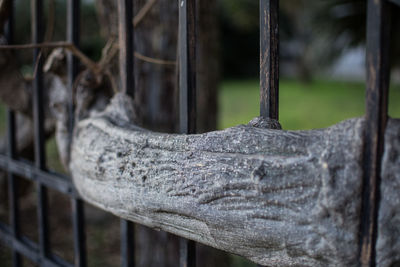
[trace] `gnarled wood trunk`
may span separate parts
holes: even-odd
[[[135,126],[132,105],[128,97],[118,94],[105,112],[79,122],[75,130],[70,167],[76,186],[85,200],[119,216],[148,226],[177,234],[217,248],[244,256],[259,264],[275,266],[353,266],[357,264],[362,180],[362,134],[364,127],[363,119],[352,119],[326,129],[309,131],[284,131],[253,127],[262,124],[258,119],[251,124],[199,135],[174,135],[151,132]],[[400,156],[400,120],[390,120],[385,139],[385,152],[382,164],[382,196],[377,254],[379,266],[389,266],[398,260],[398,235],[392,235],[400,230],[395,214],[400,206],[399,194],[395,192],[400,183],[399,168]]]

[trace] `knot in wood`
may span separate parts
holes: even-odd
[[[259,128],[272,129],[281,130],[282,128],[280,124],[277,120],[261,117],[257,117],[253,119],[247,124],[250,126]]]

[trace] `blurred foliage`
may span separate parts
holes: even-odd
[[[319,36],[325,43],[325,47],[330,48],[323,51],[324,57],[329,62],[333,60],[345,50],[343,49],[364,45],[366,41],[366,22],[367,0],[325,0],[319,1],[313,0],[315,3],[309,6],[312,16],[311,21],[315,36]],[[392,50],[392,64],[397,65],[400,63],[400,36],[397,31],[400,27],[400,18],[394,15],[400,13],[400,8],[393,4],[388,4],[393,15],[390,27],[392,28],[391,46]]]
[[[366,0],[280,0],[280,45],[281,62],[289,61],[295,68],[296,76],[307,81],[312,72],[331,65],[347,49],[365,45],[366,33]],[[221,59],[225,77],[234,78],[241,76],[258,77],[259,45],[259,18],[258,1],[250,0],[219,0],[219,5],[221,37]],[[392,53],[393,63],[398,65],[400,60],[400,36],[395,30],[400,28],[400,18],[392,15]],[[400,12],[400,8],[391,4],[392,13]],[[284,63],[281,72],[285,74]]]
[[[235,28],[242,31],[249,31],[258,26],[259,21],[258,16],[258,8],[259,4],[258,1],[250,0],[238,0],[234,1],[228,0],[219,0],[219,7],[221,11],[222,16],[222,21],[227,20],[227,24],[231,24]]]
[[[221,53],[220,55],[223,73],[224,77],[230,78],[245,77],[257,77],[259,70],[259,5],[258,1],[250,0],[218,0],[219,23],[221,38],[220,37]],[[308,27],[301,27],[302,23],[299,21],[306,16],[306,3],[310,2],[303,0],[292,1],[284,0],[280,2],[280,13],[279,17],[281,50],[281,58],[292,58],[303,54],[303,45],[297,42],[295,50],[287,48],[289,43],[296,39],[304,40],[307,36],[304,32]]]
[[[251,76],[255,78],[258,74],[259,42],[258,21],[258,1],[250,0],[219,0],[218,5],[218,21],[220,29],[220,60],[222,68],[222,73],[224,77]]]
[[[346,49],[365,44],[366,14],[366,0],[280,0],[280,24],[282,75],[286,74],[285,62],[289,62],[294,68],[294,75],[304,80],[309,80],[312,72],[324,66],[330,66]],[[259,61],[259,0],[218,0],[218,20],[220,32],[220,58],[224,78],[252,77],[258,77]],[[100,34],[94,5],[92,1],[82,1],[81,20],[81,50],[95,61],[100,58],[101,50],[105,43]],[[23,0],[16,0],[16,12],[18,16],[16,23],[16,43],[29,43],[31,38],[30,8],[29,1]],[[53,40],[65,40],[66,30],[66,0],[55,0],[55,19]],[[400,36],[393,30],[393,51],[396,64],[400,63]],[[19,60],[26,65],[32,65],[32,50],[19,51]],[[400,18],[393,16],[393,29],[400,28]],[[49,0],[45,0],[45,21],[49,16]],[[399,8],[393,5],[392,8],[394,12],[399,12]]]
[[[99,60],[101,56],[101,51],[105,44],[106,40],[103,39],[100,34],[100,26],[97,19],[96,12],[94,5],[90,3],[82,2],[85,3],[82,7],[81,14],[81,47],[84,53],[90,57],[95,60]]]
[[[100,58],[102,48],[106,42],[101,38],[99,25],[94,4],[87,1],[82,1],[81,8],[81,50],[92,59],[96,60]],[[31,43],[31,19],[30,8],[31,6],[27,0],[16,0],[16,8],[15,12],[16,16],[15,25],[15,43],[20,44]],[[61,41],[66,40],[66,0],[55,0],[54,19],[54,29],[52,39],[47,41]],[[22,50],[17,54],[19,55],[18,60],[24,65],[32,65],[32,50]],[[44,0],[44,23],[45,27],[43,30],[45,34],[50,25],[48,24],[50,7],[49,0]]]

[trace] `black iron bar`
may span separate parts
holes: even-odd
[[[279,120],[279,0],[259,0],[260,38],[260,116],[264,118]],[[262,265],[258,265],[257,266],[262,267]]]
[[[12,172],[8,171],[8,190],[9,198],[10,222],[13,238],[18,239],[20,235],[19,206],[18,192],[17,189],[18,187],[16,178]],[[14,111],[8,108],[7,113],[7,117],[8,143],[7,147],[8,157],[12,159],[15,159],[17,155],[16,132],[16,117]],[[8,44],[13,44],[14,34],[14,4],[12,0],[9,9],[9,17],[7,27],[7,40]],[[12,247],[12,252],[13,266],[16,267],[22,266],[22,259],[20,254]]]
[[[75,198],[71,199],[72,211],[73,232],[74,234],[74,260],[75,266],[81,266],[83,267],[87,265],[86,252],[86,237],[85,233],[84,210],[84,204],[82,200]]]
[[[196,132],[196,31],[197,33],[196,24],[196,0],[183,0],[179,2],[179,52],[180,50],[179,59],[179,83],[180,103],[179,101],[180,109],[180,132],[190,134]]]
[[[33,84],[34,93],[33,91],[33,106],[34,124],[35,146],[35,163],[38,169],[45,169],[45,159],[46,155],[45,153],[44,130],[44,121],[43,98],[43,73],[42,69],[43,65],[43,58],[41,54],[41,50],[35,47],[33,57],[34,62],[33,66],[36,71]],[[32,0],[32,35],[33,43],[36,44],[43,42],[43,0]]]
[[[73,232],[74,238],[74,262],[76,267],[84,267],[87,265],[86,252],[85,222],[84,217],[84,202],[76,197],[71,199]],[[67,13],[67,41],[79,48],[80,40],[80,0],[68,0]],[[67,61],[68,75],[69,101],[69,141],[71,144],[74,124],[74,83],[79,71],[79,64],[78,60],[72,53],[68,53]]]
[[[125,92],[133,98],[134,96],[134,90],[133,59],[134,38],[133,25],[132,23],[133,19],[133,0],[118,0],[119,16],[119,62],[120,66],[121,86],[121,91]]]
[[[121,265],[124,267],[131,267],[135,266],[134,247],[134,224],[131,222],[125,220],[121,220],[120,223],[121,231],[120,229],[121,237]]]
[[[194,241],[181,238],[180,241],[180,267],[185,267],[196,266],[196,245]]]
[[[383,151],[384,133],[387,121],[388,111],[388,93],[390,74],[389,54],[390,44],[390,12],[389,3],[385,0],[368,0],[367,15],[367,49],[366,53],[367,71],[366,100],[366,121],[364,133],[363,162],[364,160],[362,200],[360,235],[360,264],[365,267],[375,266],[375,251],[377,232],[377,221],[379,201],[380,171],[380,164]]]
[[[17,187],[17,182],[16,178],[13,173],[9,171],[8,174],[8,191],[9,195],[10,215],[10,224],[12,228],[12,234],[15,239],[19,238],[20,234],[19,211],[19,203]],[[15,114],[12,110],[8,110],[7,118],[8,138],[8,156],[13,159],[16,157],[16,133]],[[18,252],[14,248],[12,252],[13,263],[13,267],[22,266],[22,260]]]
[[[43,65],[43,59],[40,49],[34,49],[34,63],[35,75],[33,85],[33,107],[34,127],[35,149],[35,164],[38,169],[45,170],[46,166],[45,142],[44,135],[44,124],[43,85],[43,73],[42,69]],[[46,257],[49,251],[48,221],[47,198],[47,189],[39,180],[37,183],[37,193],[38,201],[37,205],[38,213],[39,240],[40,248],[40,254],[42,258]],[[43,18],[43,0],[32,0],[32,35],[33,43],[37,44],[43,42],[43,31],[44,27]]]
[[[134,98],[135,91],[134,84],[134,74],[133,70],[134,66],[133,58],[134,40],[134,31],[132,22],[133,20],[133,0],[118,0],[119,24],[119,68],[121,80],[121,91]],[[121,248],[121,266],[126,267],[132,267],[135,265],[134,248],[134,224],[128,221],[122,219],[120,222]]]
[[[67,4],[67,41],[72,44],[79,49],[80,39],[80,0],[68,0]],[[74,100],[73,98],[74,94],[73,90],[74,82],[79,70],[79,62],[77,58],[73,56],[72,52],[68,52],[67,57],[68,84],[69,92],[69,125],[70,139],[72,133],[74,122]]]
[[[278,120],[279,116],[279,0],[260,0],[260,78],[260,116],[271,119]]]
[[[189,134],[196,133],[196,46],[197,33],[196,12],[196,0],[180,0],[179,3],[179,64],[179,89],[180,133]],[[180,267],[194,267],[196,264],[196,245],[194,241],[181,238],[180,243]]]

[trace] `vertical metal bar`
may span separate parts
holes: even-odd
[[[7,42],[8,44],[12,44],[14,41],[14,1],[11,1],[10,0],[8,10],[9,8],[9,16],[6,28],[6,34]]]
[[[260,116],[267,118],[278,120],[279,114],[279,0],[260,0]]]
[[[133,0],[118,0],[119,18],[119,58],[121,82],[121,86],[122,92],[125,92],[133,98],[134,96],[134,86],[133,63],[133,37],[134,39],[133,30]]]
[[[20,234],[19,213],[19,205],[18,194],[15,176],[9,171],[8,174],[8,191],[9,195],[10,215],[10,222],[12,233],[15,238],[19,238]],[[15,159],[17,150],[16,149],[16,136],[15,113],[9,109],[7,113],[8,141],[8,154],[10,158]],[[21,257],[14,248],[12,252],[13,262],[13,266],[22,266],[22,261]]]
[[[14,175],[9,171],[8,174],[8,191],[9,195],[10,217],[10,223],[13,237],[18,239],[20,235],[19,208],[19,203],[17,187],[17,182]],[[16,118],[15,114],[12,110],[8,109],[7,112],[7,118],[8,142],[7,149],[8,155],[11,159],[15,159],[17,155],[16,132]],[[9,17],[7,27],[7,40],[8,44],[12,44],[14,40],[14,4],[12,0],[9,9]],[[20,254],[13,248],[12,250],[13,266],[16,267],[22,266],[22,258]]]
[[[42,73],[43,62],[41,54],[41,49],[35,47],[33,56],[35,75],[33,85],[34,92],[33,95],[33,107],[34,123],[35,145],[35,163],[37,167],[41,169],[45,169],[45,155],[44,132],[44,121],[43,98],[43,71]],[[43,42],[43,29],[44,25],[43,20],[43,0],[32,0],[32,35],[33,43],[36,44]]]
[[[197,51],[196,46],[197,33],[196,8],[196,0],[180,0],[179,3],[179,65],[179,94],[180,116],[180,132],[182,133],[191,134],[196,133],[196,55]],[[194,267],[196,264],[196,246],[195,242],[181,238],[180,243],[180,267]]]
[[[134,98],[134,85],[133,62],[134,39],[133,24],[133,0],[118,0],[119,22],[119,63],[121,82],[121,91]],[[121,265],[124,267],[134,267],[134,224],[125,220],[121,220],[120,224],[121,242]]]
[[[196,246],[194,241],[189,240],[181,238],[180,241],[180,267],[185,267],[196,266]]]
[[[72,208],[74,239],[74,260],[75,266],[83,267],[87,266],[86,251],[86,239],[85,234],[84,211],[84,204],[82,200],[76,199],[72,199]]]
[[[360,233],[360,262],[361,266],[375,266],[375,249],[377,233],[377,221],[379,201],[380,171],[380,167],[381,157],[383,152],[384,136],[388,113],[388,94],[390,71],[389,57],[390,33],[390,12],[389,3],[384,0],[368,0],[367,17],[367,50],[366,54],[367,70],[366,101],[366,121],[364,135],[363,159],[364,161],[363,184],[362,203]]]
[[[80,41],[80,0],[68,0],[67,5],[67,41],[73,44],[77,47],[79,47]],[[78,63],[78,58],[74,57],[72,53],[68,52],[67,57],[68,82],[68,87],[70,88],[69,93],[69,110],[70,120],[69,122],[70,138],[72,133],[71,132],[73,128],[74,122],[73,120],[74,110],[73,87],[75,79],[78,73],[79,68]]]
[[[134,249],[134,224],[131,222],[125,220],[121,220],[120,226],[121,228],[120,233],[121,231],[121,266],[124,267],[131,267],[135,266]]]
[[[180,133],[187,133],[191,134],[196,132],[196,49],[196,37],[197,33],[196,20],[196,0],[179,0],[179,48],[180,52],[179,57],[179,66],[180,108]]]
[[[74,236],[74,260],[75,266],[84,267],[87,265],[86,252],[85,222],[84,219],[84,203],[78,199],[75,198],[71,199],[73,232]],[[80,0],[68,0],[67,5],[67,38],[68,42],[72,43],[77,47],[79,47],[80,39]],[[79,70],[79,63],[72,53],[68,53],[67,58],[68,77],[69,97],[69,141],[72,142],[72,134],[74,123],[74,94],[73,85]]]
[[[45,156],[44,122],[43,97],[43,74],[42,70],[43,62],[41,55],[40,49],[34,49],[34,63],[35,75],[33,85],[33,107],[34,127],[35,149],[35,164],[38,169],[46,169]],[[48,224],[47,197],[47,189],[39,182],[37,182],[38,206],[39,245],[41,258],[47,257],[49,251]],[[43,42],[43,0],[32,0],[32,35],[33,43],[37,44]]]
[[[260,116],[267,119],[279,120],[279,0],[259,0],[260,32]],[[257,266],[262,267],[262,265],[258,265]]]

